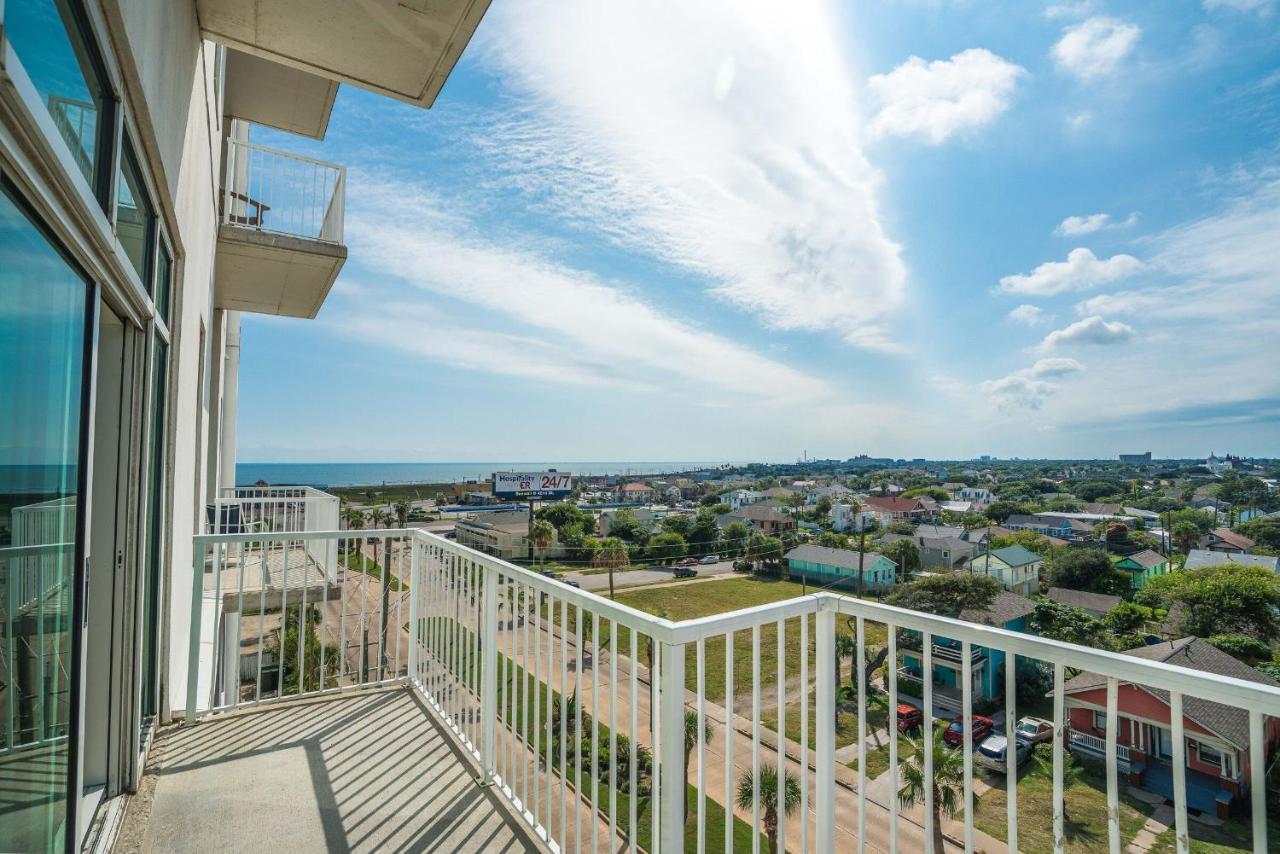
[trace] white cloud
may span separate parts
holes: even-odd
[[[882,106],[869,127],[874,135],[920,136],[935,144],[941,143],[958,131],[985,127],[1008,109],[1018,79],[1026,70],[984,49],[968,49],[945,60],[927,61],[914,55],[888,73],[871,77],[868,86]]]
[[[1011,319],[1029,326],[1035,326],[1044,321],[1042,309],[1037,306],[1029,304],[1022,304],[1013,309],[1008,313]]]
[[[570,2],[495,3],[477,37],[481,56],[502,74],[510,105],[470,140],[546,213],[704,277],[712,294],[756,315],[768,328],[832,330],[854,345],[891,350],[898,346],[888,325],[905,298],[906,274],[898,246],[885,234],[877,197],[878,175],[863,155],[858,92],[840,43],[846,30],[832,5],[816,1],[795,4],[715,2],[663,4]]]
[[[346,227],[353,255],[381,276],[408,282],[436,300],[449,299],[466,304],[466,311],[451,313],[403,293],[356,296],[335,321],[335,328],[459,367],[573,385],[610,386],[639,391],[676,390],[707,403],[722,400],[771,403],[821,399],[833,393],[826,383],[692,324],[677,319],[616,282],[606,284],[592,274],[556,262],[536,250],[492,238],[456,214],[442,213],[451,206],[415,187],[384,182],[364,174],[350,189]]]
[[[1269,15],[1273,7],[1272,0],[1203,0],[1203,6],[1208,11],[1216,11],[1224,9],[1237,12],[1248,13],[1256,13],[1263,16]]]
[[[1096,232],[1105,229],[1111,229],[1131,227],[1138,222],[1138,215],[1135,211],[1123,220],[1113,221],[1108,213],[1101,213],[1084,216],[1070,216],[1063,220],[1055,230],[1055,234],[1068,237],[1079,236]]]
[[[984,381],[980,386],[981,391],[995,400],[1002,409],[1040,409],[1045,400],[1059,389],[1060,385],[1053,381],[1081,372],[1085,369],[1078,361],[1068,358],[1055,357],[1040,359],[1031,366],[997,379]]]
[[[1062,329],[1050,332],[1039,345],[1040,351],[1047,351],[1063,346],[1089,345],[1098,346],[1108,346],[1127,342],[1134,334],[1134,328],[1120,321],[1106,321],[1100,316],[1094,315],[1073,323]]]
[[[1080,2],[1070,2],[1054,3],[1047,6],[1044,11],[1044,17],[1048,19],[1085,17],[1093,12],[1096,4],[1090,0],[1080,0]]]
[[[1082,130],[1092,122],[1093,116],[1092,112],[1087,110],[1082,110],[1067,117],[1065,121],[1067,128],[1073,132],[1078,132]]]
[[[1116,70],[1138,41],[1141,31],[1138,26],[1107,17],[1094,17],[1066,29],[1063,36],[1052,48],[1052,55],[1059,68],[1080,78],[1089,79],[1108,75]]]
[[[1070,291],[1081,290],[1115,282],[1131,276],[1143,268],[1142,262],[1130,255],[1118,254],[1106,259],[1099,259],[1088,248],[1077,248],[1070,251],[1065,262],[1044,262],[1028,274],[1016,274],[1002,277],[998,285],[1003,292],[1010,293],[1050,296]]]

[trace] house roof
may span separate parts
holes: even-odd
[[[1047,598],[1061,604],[1082,609],[1097,614],[1105,614],[1121,602],[1122,598],[1118,596],[1081,591],[1058,587],[1051,587],[1047,593]]]
[[[1138,564],[1144,568],[1149,569],[1168,562],[1167,558],[1150,549],[1145,549],[1134,554],[1126,556],[1120,560],[1128,560]]]
[[[940,525],[922,524],[916,528],[915,534],[920,537],[931,538],[959,538],[963,536],[965,530],[961,527]]]
[[[1254,541],[1248,537],[1233,531],[1227,528],[1216,528],[1210,532],[1211,535],[1236,548],[1246,550],[1254,546]]]
[[[1020,545],[1014,545],[994,550],[990,552],[1009,565],[1015,567],[1043,560],[1040,556]]]
[[[987,609],[966,609],[960,612],[960,618],[967,621],[999,627],[1003,627],[1014,620],[1029,615],[1034,611],[1035,603],[1030,599],[1001,589]]]
[[[762,506],[758,503],[740,508],[735,514],[752,521],[793,521],[793,517],[783,513],[771,506]]]
[[[1211,566],[1217,566],[1230,563],[1239,565],[1258,566],[1280,572],[1280,557],[1259,555],[1226,553],[1202,549],[1192,549],[1187,556],[1185,564],[1185,569],[1193,569]]]
[[[869,496],[864,503],[873,508],[895,512],[912,512],[921,509],[920,503],[915,499],[908,499],[879,496]]]
[[[1014,530],[998,525],[989,526],[973,529],[968,532],[970,541],[980,541],[984,536],[989,536],[993,538],[998,537],[1008,536],[1014,533]]]
[[[1127,650],[1123,654],[1154,661],[1176,665],[1202,672],[1218,674],[1256,683],[1280,688],[1280,683],[1214,647],[1205,640],[1193,636]],[[1242,750],[1249,747],[1247,710],[1184,694],[1184,715]],[[1068,694],[1104,686],[1107,678],[1097,674],[1084,672],[1067,681],[1063,692]],[[1169,700],[1168,691],[1146,686],[1139,686],[1167,704]]]
[[[858,570],[859,552],[852,550],[824,547],[811,544],[801,544],[784,554],[785,559],[803,561],[853,570]],[[875,569],[877,562],[884,561],[896,567],[896,562],[877,552],[868,551],[863,554],[863,570]]]
[[[762,494],[767,497],[787,498],[795,494],[794,490],[781,487],[773,487],[763,491]]]
[[[626,483],[620,489],[621,492],[643,492],[654,491],[653,488],[645,484],[639,483]]]
[[[1108,503],[1088,502],[1084,505],[1086,513],[1113,516],[1120,515],[1123,509],[1121,504],[1117,503]]]

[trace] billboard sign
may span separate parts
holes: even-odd
[[[556,498],[568,496],[573,490],[572,474],[551,470],[542,472],[493,472],[493,493],[495,498],[506,499]]]

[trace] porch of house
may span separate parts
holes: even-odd
[[[114,851],[139,852],[328,850],[332,851],[523,851],[543,849],[500,798],[476,783],[477,770],[448,740],[435,719],[408,688],[390,687],[221,715],[190,726],[173,725],[160,731],[139,791],[128,807]]]

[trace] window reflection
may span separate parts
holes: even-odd
[[[117,200],[116,225],[117,237],[142,281],[149,291],[153,289],[149,278],[155,219],[154,210],[145,189],[132,147],[127,140],[122,148],[120,178],[117,183]]]

